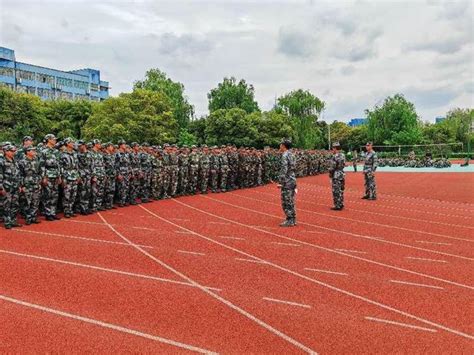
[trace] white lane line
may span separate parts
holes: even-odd
[[[176,231],[173,233],[182,234],[194,234],[186,231],[185,231]]]
[[[347,276],[348,275],[347,273],[337,272],[326,270],[319,269],[307,268],[303,269],[305,270],[318,272],[325,273],[339,275]]]
[[[241,258],[236,258],[234,259],[240,261],[249,262],[263,264],[268,264],[264,261],[260,260],[249,259]]]
[[[449,243],[444,243],[438,242],[422,241],[415,241],[418,243],[430,244],[437,245],[442,245],[449,246],[453,244]]]
[[[223,239],[238,240],[244,240],[246,239],[238,237],[226,236],[218,236],[218,237]]]
[[[132,228],[141,230],[156,231],[156,229],[149,228],[145,227],[132,227]]]
[[[345,249],[334,249],[338,251],[353,253],[366,254],[367,254],[367,252],[355,250]]]
[[[106,328],[136,336],[163,343],[195,352],[206,354],[217,354],[208,350],[161,337],[154,335],[142,332],[121,326],[86,317],[54,309],[36,304],[30,303],[3,295],[0,295],[0,300],[45,312],[67,318],[72,319],[104,328]]]
[[[229,225],[229,223],[223,222],[207,222],[210,224],[214,224],[225,225]]]
[[[133,246],[135,249],[143,254],[153,261],[192,284],[211,297],[235,311],[239,313],[268,331],[307,353],[312,354],[317,354],[314,350],[306,346],[302,343],[270,325],[237,305],[215,293],[181,272],[154,256],[147,251],[132,242],[119,232],[105,220],[101,213],[98,213],[99,218],[119,237],[126,242]],[[159,216],[143,206],[139,205],[139,207],[148,212],[150,215],[176,227],[187,231],[199,236],[197,233]]]
[[[444,260],[432,259],[427,258],[411,257],[406,257],[404,258],[414,260],[426,261],[433,262],[446,263],[448,262]]]
[[[415,283],[403,281],[395,280],[389,280],[390,282],[395,283],[408,285],[422,287],[437,289],[445,290],[444,289],[443,287],[442,287],[430,285],[424,284]]]
[[[387,320],[371,317],[365,317],[366,320],[374,321],[377,322],[390,324],[408,328],[414,329],[431,332],[433,332],[434,333],[438,331],[436,329],[426,328],[398,322]]]
[[[245,227],[265,233],[276,237],[280,239],[291,241],[295,241],[308,246],[331,253],[337,254],[362,261],[372,264],[407,273],[428,278],[434,280],[439,281],[467,289],[474,290],[474,286],[472,286],[449,280],[423,273],[404,268],[370,259],[348,253],[342,252],[319,245],[292,238],[287,236],[262,229],[257,228],[250,225],[244,224],[237,221],[228,219],[192,206],[177,200],[175,202],[195,210],[213,217],[217,217],[231,222],[237,225]],[[202,198],[209,199],[219,203],[231,206],[238,209],[247,210],[259,214],[274,218],[281,218],[278,216],[263,212],[252,210],[248,208],[232,204],[209,197],[203,196]],[[358,236],[360,235],[348,232],[333,230],[332,231],[340,232],[345,234]],[[312,225],[311,226],[327,229],[329,228]]]
[[[177,252],[181,253],[190,254],[194,255],[205,256],[206,254],[198,252],[187,251],[181,250],[177,250]]]
[[[191,221],[189,219],[175,218],[170,218],[171,220],[182,221]]]
[[[96,266],[87,264],[79,263],[65,260],[46,257],[28,254],[21,253],[0,249],[0,253],[22,257],[39,260],[51,262],[68,265],[84,268],[102,271],[105,272],[118,274],[140,278],[153,280],[156,281],[177,284],[187,286],[194,287],[192,284],[180,281],[141,274],[129,272],[124,271],[120,270]],[[221,291],[221,289],[206,286],[206,288],[216,291]]]
[[[14,232],[24,233],[24,232],[36,234],[41,235],[58,237],[70,239],[83,240],[91,242],[103,243],[121,245],[125,246],[130,247],[130,245],[126,243],[122,242],[110,241],[106,240],[89,238],[83,237],[73,236],[60,234],[47,232],[43,232],[24,229],[21,230],[15,229],[10,230]],[[153,249],[155,247],[144,245],[140,245],[140,248],[141,247],[149,249]]]
[[[300,247],[302,245],[298,244],[291,243],[277,242],[271,242],[271,244],[281,245],[288,246]]]
[[[432,326],[468,339],[474,340],[474,336],[438,323],[419,317],[415,315],[357,294],[310,277],[272,262],[264,260],[256,256],[217,241],[196,232],[192,232],[197,236],[208,241],[234,251],[242,255],[262,261],[275,268],[329,289],[334,291],[393,312]],[[337,253],[374,264],[425,277],[470,289],[474,289],[474,287],[439,278],[390,265],[359,257],[349,254],[343,254],[332,249],[327,248],[314,244],[304,242],[287,237],[282,235],[256,228],[250,227],[240,222],[223,217],[214,214],[192,206],[177,200],[173,201],[177,203],[205,214],[223,219],[243,227],[246,227],[275,236],[281,239],[296,241],[309,246],[319,249]],[[218,200],[203,196],[205,198],[221,202]],[[275,216],[268,214],[264,214],[273,217]],[[228,205],[235,206],[231,204],[227,203]]]
[[[265,297],[263,297],[263,300],[279,303],[286,304],[294,306],[296,306],[310,309],[311,307],[310,305],[302,304],[299,303],[282,300]]]

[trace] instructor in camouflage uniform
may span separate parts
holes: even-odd
[[[286,139],[280,143],[280,150],[282,153],[278,187],[281,189],[281,201],[283,210],[286,216],[286,220],[279,225],[282,227],[291,227],[296,226],[295,196],[296,184],[296,174],[295,176],[296,161],[295,157],[291,151],[292,144],[290,140]]]
[[[334,205],[332,209],[338,211],[342,210],[344,206],[344,200],[345,176],[344,170],[345,164],[345,156],[341,151],[341,147],[338,142],[334,142],[332,146],[333,148],[333,155],[330,162],[329,172],[329,176],[331,180]]]
[[[365,161],[363,170],[364,174],[365,182],[365,194],[361,199],[376,200],[376,185],[374,173],[375,173],[377,166],[377,156],[374,150],[371,142],[367,142],[366,147],[367,153],[365,157]]]

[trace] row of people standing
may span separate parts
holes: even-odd
[[[237,148],[233,146],[179,148],[174,145],[155,146],[121,141],[116,145],[95,140],[89,143],[68,138],[58,143],[54,135],[48,134],[36,148],[31,137],[24,137],[21,149],[17,150],[13,144],[6,142],[0,150],[0,213],[7,228],[18,227],[17,216],[20,211],[27,224],[39,223],[39,214],[43,214],[48,221],[59,219],[57,210],[62,210],[66,218],[74,217],[79,213],[84,215],[108,209],[169,198],[200,193],[223,192],[263,185],[277,179],[281,161],[281,153],[274,149]],[[300,163],[298,174],[302,176],[324,172],[327,167],[325,153],[316,151],[297,151]]]

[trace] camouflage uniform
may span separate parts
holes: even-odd
[[[171,164],[170,166],[170,155],[169,153],[165,151],[162,155],[162,162],[163,166],[162,173],[162,178],[161,178],[163,190],[163,198],[166,199],[170,198],[169,192],[170,188]]]
[[[152,187],[152,195],[153,199],[157,200],[162,198],[162,192],[163,184],[162,186],[163,170],[163,162],[162,158],[159,153],[153,155],[151,160],[152,166],[152,179],[151,183]]]
[[[345,166],[345,157],[343,153],[337,152],[332,158],[330,163],[329,174],[332,184],[332,189],[334,205],[334,208],[338,210],[343,209],[344,205],[344,200],[345,178],[344,168]]]
[[[189,176],[189,159],[188,155],[184,152],[181,152],[178,156],[179,177],[178,182],[179,189],[178,190],[179,195],[183,195],[187,194],[188,190]]]
[[[199,163],[200,158],[199,153],[193,150],[189,155],[189,182],[188,189],[189,193],[193,194],[193,196],[196,192],[198,183]]]
[[[218,181],[220,164],[219,163],[219,157],[218,155],[214,153],[210,155],[210,161],[209,180],[209,184],[212,192],[218,192]]]
[[[203,153],[200,158],[199,173],[200,192],[204,194],[207,193],[209,180],[210,170],[210,157],[208,153]]]
[[[42,198],[41,198],[43,205],[45,216],[49,219],[56,216],[58,200],[59,180],[62,174],[60,163],[60,155],[57,150],[46,145],[42,150],[39,158],[42,178],[47,180],[43,182]]]
[[[92,161],[92,173],[91,186],[92,190],[91,207],[91,211],[95,212],[104,210],[104,200],[106,192],[106,168],[105,163],[104,156],[102,152],[98,150],[97,151],[93,150],[91,153]]]
[[[133,205],[137,204],[137,201],[136,201],[140,194],[140,189],[141,185],[140,185],[142,177],[141,162],[141,157],[139,152],[134,151],[129,154],[130,164],[131,174],[130,172],[129,193],[129,203]]]
[[[172,152],[169,156],[169,163],[170,163],[169,167],[170,175],[169,174],[170,182],[170,186],[169,195],[172,197],[176,196],[177,192],[179,167],[178,166],[179,160],[178,156],[176,152]]]
[[[283,210],[286,216],[286,222],[289,224],[295,224],[296,222],[295,200],[296,178],[295,170],[296,168],[296,161],[295,157],[291,151],[287,150],[282,154],[281,161],[281,167],[279,177],[279,183],[281,186],[281,201]]]
[[[377,154],[373,151],[367,153],[365,157],[365,161],[363,170],[364,174],[365,184],[365,194],[364,198],[369,199],[376,199],[376,187],[375,176],[374,174],[377,167]]]
[[[41,173],[39,160],[36,157],[31,159],[25,156],[24,158],[19,161],[19,165],[22,178],[24,191],[23,195],[25,204],[24,209],[26,224],[37,223],[38,213],[41,191]]]
[[[117,187],[119,205],[122,207],[128,203],[128,196],[130,177],[130,161],[128,152],[124,150],[118,151],[115,155],[115,163],[117,178],[116,189]]]
[[[219,162],[220,188],[221,192],[226,192],[229,169],[229,164],[228,160],[227,155],[224,151],[219,154]]]
[[[78,187],[77,198],[77,208],[81,214],[86,214],[90,213],[90,201],[92,193],[92,156],[90,152],[86,150],[86,151],[77,153],[78,163],[78,167],[80,178],[80,182]]]
[[[140,192],[139,196],[142,202],[149,202],[151,197],[151,187],[153,168],[153,164],[151,155],[144,151],[140,153],[141,171],[140,188]]]
[[[22,185],[22,181],[20,171],[18,164],[14,158],[10,159],[3,157],[0,160],[0,191],[2,191],[4,195],[3,202],[3,219],[5,227],[8,228],[19,226],[16,219],[19,207],[18,203],[19,197],[19,190]]]
[[[228,186],[228,190],[234,190],[238,188],[237,183],[238,176],[239,170],[239,156],[238,152],[234,151],[231,151],[228,155],[229,165],[230,169],[229,173]]]
[[[73,210],[76,197],[78,189],[78,182],[79,178],[77,153],[74,151],[70,151],[66,150],[61,153],[60,158],[62,175],[63,197],[63,205],[64,213],[65,217],[69,217],[73,215]]]
[[[115,154],[106,152],[104,155],[104,165],[106,174],[104,194],[104,207],[107,209],[113,209],[114,198],[116,186],[116,177],[115,158]]]

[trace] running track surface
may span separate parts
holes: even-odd
[[[54,352],[281,353],[472,353],[474,346],[473,296],[474,292],[474,190],[474,174],[418,174],[388,173],[378,174],[379,197],[377,201],[361,200],[363,178],[361,174],[347,173],[346,208],[343,212],[330,211],[331,195],[327,176],[308,177],[298,181],[297,208],[299,226],[290,229],[278,228],[282,218],[278,192],[274,185],[222,194],[186,197],[119,209],[94,215],[0,232],[0,352]]]

